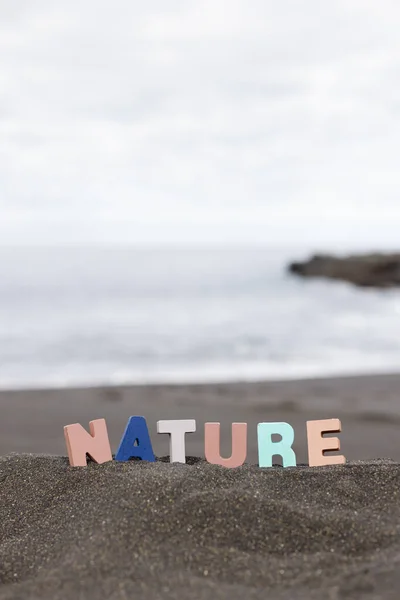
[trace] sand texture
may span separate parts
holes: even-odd
[[[388,461],[376,461],[321,468],[306,467],[261,469],[249,464],[232,471],[196,460],[186,465],[142,462],[91,464],[86,468],[70,468],[65,458],[34,455],[11,455],[0,459],[0,599],[93,599],[158,598],[201,599],[334,599],[339,598],[398,599],[400,592],[400,464]]]

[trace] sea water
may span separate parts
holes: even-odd
[[[290,249],[252,248],[145,248],[124,247],[31,248],[0,248],[0,388],[8,388],[121,383],[226,381],[304,377],[336,374],[399,371],[400,364],[400,290],[360,290],[348,284],[322,280],[303,280],[287,273],[286,265],[289,260],[306,257]]]

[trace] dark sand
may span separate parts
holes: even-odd
[[[400,375],[333,379],[293,382],[190,386],[127,387],[36,392],[5,392],[0,394],[0,454],[33,452],[66,455],[62,425],[106,417],[114,453],[129,415],[146,415],[157,455],[168,454],[167,436],[157,436],[154,423],[161,418],[197,418],[198,432],[187,438],[187,455],[203,456],[203,422],[219,420],[223,425],[224,447],[229,454],[231,421],[249,422],[249,464],[234,470],[213,466],[197,458],[186,465],[141,462],[93,464],[81,469],[70,468],[65,457],[20,454],[0,457],[0,598],[122,599],[127,598],[232,599],[398,599],[400,595]],[[350,463],[344,466],[321,468],[259,469],[256,464],[256,424],[261,421],[286,420],[295,427],[298,462],[307,462],[305,420],[338,417],[343,421],[342,450]],[[371,460],[386,457],[396,460]]]
[[[0,462],[1,499],[0,510],[0,599],[146,598],[213,599],[290,599],[337,598],[398,599],[400,591],[400,465],[384,461],[325,468],[260,469],[253,465],[230,470],[200,462],[190,465],[151,464],[142,462],[92,464],[86,469],[70,469],[65,458],[20,455],[2,458]]]

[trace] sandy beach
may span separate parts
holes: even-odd
[[[230,450],[230,428],[232,422],[248,422],[248,463],[255,464],[258,460],[256,431],[257,423],[264,421],[287,421],[295,428],[295,449],[299,463],[307,463],[306,420],[339,417],[342,422],[342,450],[348,460],[369,460],[379,458],[389,458],[400,461],[400,374],[388,375],[315,379],[295,381],[194,385],[137,386],[0,392],[0,456],[11,452],[66,455],[63,426],[78,422],[87,427],[91,419],[106,418],[113,453],[116,449],[130,415],[142,415],[146,417],[156,456],[165,456],[168,452],[168,437],[156,435],[156,421],[162,419],[197,419],[197,432],[188,436],[187,454],[204,458],[204,421],[221,421],[221,449],[228,454]]]
[[[400,441],[400,374],[282,382],[179,386],[150,386],[1,392],[0,447],[0,598],[101,598],[122,599],[142,595],[149,599],[168,598],[210,598],[337,599],[342,598],[395,599],[400,593],[398,566],[400,551]],[[261,421],[288,421],[295,428],[298,463],[307,463],[305,421],[336,416],[342,420],[342,451],[349,462],[344,466],[258,469],[255,425]],[[72,469],[67,462],[62,425],[106,417],[114,453],[129,415],[146,416],[156,455],[163,458],[155,463],[140,462],[91,464],[85,469]],[[249,451],[247,464],[233,471],[208,464],[203,459],[203,422],[221,421],[223,448],[229,454],[231,421],[249,422]],[[168,464],[168,439],[155,433],[156,420],[164,418],[196,418],[198,431],[187,439],[188,465]]]
[[[400,4],[392,1],[230,2],[157,1],[0,2],[0,600],[400,600],[400,230],[399,111]]]

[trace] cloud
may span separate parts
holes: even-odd
[[[0,238],[3,243],[213,241],[276,242],[357,239],[377,242],[396,238],[399,223],[399,114],[400,9],[394,1],[344,0],[327,3],[311,0],[306,8],[294,0],[275,2],[235,0],[148,2],[85,0],[59,4],[48,0],[4,2],[0,0]]]

